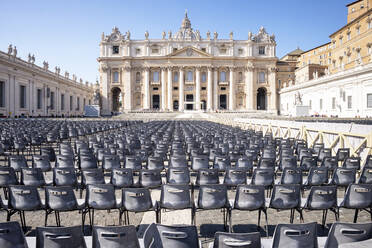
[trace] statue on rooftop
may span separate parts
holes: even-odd
[[[8,55],[11,55],[13,51],[13,48],[11,43],[8,48]]]
[[[16,57],[17,55],[17,49],[15,45],[13,51],[13,56]]]
[[[210,31],[208,30],[206,34],[208,40],[210,40],[211,36],[210,38]]]
[[[147,30],[145,33],[145,39],[148,40],[149,36],[149,32]]]

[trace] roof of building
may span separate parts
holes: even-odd
[[[294,50],[287,54],[287,55],[291,55],[294,56],[298,55],[298,56],[302,54],[304,51],[298,47],[296,47],[298,48]]]
[[[358,2],[361,2],[363,0],[357,0],[355,1],[354,1],[346,5],[346,7],[347,7],[354,4]]]
[[[313,50],[327,45],[331,43],[332,42],[328,42],[326,43],[325,43],[316,47],[310,49],[303,52],[304,53],[306,53]]]

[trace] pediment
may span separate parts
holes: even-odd
[[[212,56],[208,53],[193,47],[185,47],[168,55],[169,57],[174,58],[179,58],[177,57],[184,58],[208,58]]]

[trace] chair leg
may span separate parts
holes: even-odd
[[[57,211],[54,211],[57,228],[58,226],[59,228],[58,215]]]
[[[294,211],[292,208],[290,211],[290,224],[293,224],[294,216]]]
[[[261,210],[259,210],[258,213],[258,219],[257,230],[259,230],[261,217]]]
[[[126,211],[127,225],[130,225],[129,212],[130,211]]]
[[[359,209],[355,209],[355,211],[353,223],[357,223],[358,213],[359,213]]]
[[[49,213],[48,210],[45,210],[45,224],[44,222],[45,228],[47,226],[47,222]]]
[[[299,211],[300,217],[300,222],[303,223],[304,223],[304,219],[302,209],[297,209],[298,213]]]
[[[265,210],[261,210],[264,212],[265,216],[266,228],[265,229],[267,238],[269,235],[268,228],[269,228],[268,224],[267,209],[263,209]]]

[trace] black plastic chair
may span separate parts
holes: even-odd
[[[133,173],[132,169],[122,168],[115,168],[117,169],[113,169],[111,174],[110,183],[114,185],[116,187],[114,188],[119,188],[132,187],[134,183],[133,177]]]
[[[225,173],[224,179],[223,183],[229,187],[235,187],[241,184],[246,184],[247,182],[247,172],[245,169],[235,168],[234,169],[228,168]]]
[[[318,186],[324,185],[328,183],[328,169],[325,167],[311,167],[306,181],[304,184],[305,187]]]
[[[301,224],[278,224],[275,229],[272,245],[273,248],[287,247],[296,248],[318,248],[317,233],[317,225],[316,221],[311,223]]]
[[[59,248],[63,247],[74,248],[87,248],[83,234],[81,226],[74,226],[70,227],[36,227],[36,248]]]
[[[155,188],[161,186],[162,182],[161,173],[159,170],[146,170],[142,169],[144,170],[140,170],[139,175],[139,185],[140,187],[144,187]]]
[[[337,161],[343,161],[347,158],[350,157],[350,149],[348,148],[340,148],[337,150],[336,157]]]
[[[166,176],[167,176],[167,183],[170,184],[189,184],[190,182],[190,173],[188,168],[186,167],[171,167],[169,168],[168,168]]]
[[[138,171],[142,169],[142,162],[140,158],[136,156],[132,155],[130,155],[125,157],[125,162],[124,167],[127,168],[131,169],[135,171]]]
[[[360,164],[361,158],[359,157],[346,157],[344,161],[342,166],[345,168],[352,168],[356,170],[360,170]]]
[[[56,155],[56,160],[55,167],[60,168],[73,168],[75,167],[74,162],[74,157],[70,155]]]
[[[52,169],[51,166],[50,161],[48,156],[44,155],[33,155],[32,166],[34,168],[40,168],[43,172],[47,172],[51,170]]]
[[[45,179],[42,171],[41,168],[22,168],[21,173],[21,178],[20,183],[23,185],[39,187],[42,187],[46,185]]]
[[[261,248],[261,239],[260,234],[259,232],[245,233],[232,233],[220,232],[216,232],[214,236],[213,248],[227,248],[238,247]]]
[[[356,173],[355,169],[349,168],[345,168],[339,167],[335,169],[332,176],[330,184],[333,184],[342,187],[348,187],[348,185],[355,182],[356,178]]]
[[[317,158],[313,156],[303,156],[300,162],[300,168],[304,171],[308,171],[312,169],[310,168],[314,168],[317,167]]]
[[[330,230],[324,247],[327,248],[337,248],[344,244],[350,244],[350,247],[358,247],[358,242],[372,239],[372,223],[362,223],[364,224],[358,223],[333,223]],[[369,246],[366,245],[365,247],[370,247],[371,243]]]
[[[120,161],[120,157],[117,155],[109,155],[105,154],[103,157],[102,169],[110,171],[113,169],[120,168],[121,166]]]
[[[100,226],[94,226],[92,233],[92,248],[104,248],[108,247],[113,248],[140,248],[139,240],[138,239],[135,226],[110,226],[106,227]]]
[[[154,169],[162,171],[164,168],[164,161],[162,157],[149,156],[147,162],[147,169],[151,170],[155,170]]]
[[[20,172],[22,168],[28,168],[27,162],[25,156],[21,155],[12,155],[8,157],[8,166],[13,168],[16,172]]]
[[[71,186],[75,188],[79,187],[78,186],[77,176],[75,172],[75,169],[70,167],[71,168],[53,168],[53,185],[56,186]]]
[[[281,176],[280,183],[283,184],[297,184],[302,185],[302,181],[303,175],[302,177],[302,172],[301,168],[288,168],[288,167],[284,169],[282,174]]]
[[[372,184],[372,168],[370,167],[364,167],[362,170],[362,171],[358,180],[358,183],[363,184]]]
[[[28,248],[27,242],[25,238],[24,234],[18,222],[3,222],[5,223],[0,223],[0,247],[3,248]]]
[[[80,154],[78,164],[79,162],[79,169],[82,170],[90,169],[94,169],[98,168],[98,162],[96,158],[92,155],[84,155]]]
[[[0,167],[0,187],[2,187],[4,192],[5,199],[8,199],[8,194],[7,187],[11,185],[16,185],[18,184],[18,180],[14,168],[10,167],[2,167],[4,166]]]

